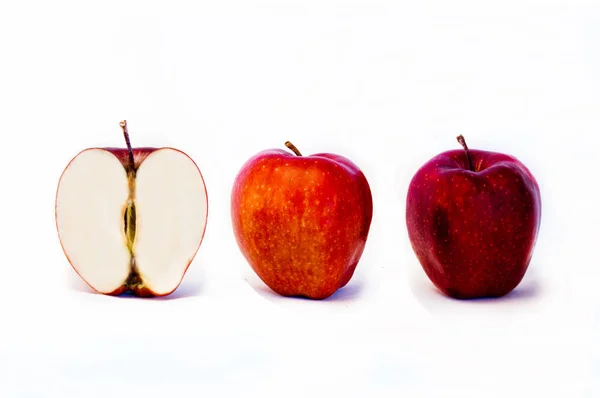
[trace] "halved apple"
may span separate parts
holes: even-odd
[[[195,162],[183,152],[172,148],[131,148],[126,121],[121,124],[128,148],[88,148],[76,155],[66,167],[59,181],[56,198],[55,216],[59,238],[64,252],[74,269],[87,284],[99,293],[116,295],[129,291],[141,297],[169,295],[179,286],[203,239],[208,215],[208,199],[204,180]]]

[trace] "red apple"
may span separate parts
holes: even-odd
[[[458,140],[465,149],[444,152],[433,158],[420,168],[410,183],[406,207],[406,222],[411,245],[426,274],[436,287],[448,296],[462,299],[486,297],[500,297],[512,291],[521,281],[525,274],[534,251],[541,219],[541,199],[539,187],[533,175],[520,161],[510,155],[480,150],[469,150],[463,137],[459,135]]]
[[[235,180],[231,196],[231,211],[234,233],[240,250],[252,268],[267,286],[280,295],[325,299],[349,282],[364,250],[372,217],[372,197],[368,182],[361,170],[347,158],[338,155],[325,153],[304,156],[288,141],[286,145],[294,154],[278,149],[267,150],[259,153],[245,163]]]
[[[164,296],[173,292],[179,285],[202,241],[206,225],[208,205],[206,187],[198,167],[184,152],[171,148],[131,148],[126,122],[121,123],[128,148],[88,148],[76,155],[66,167],[58,184],[55,209],[57,231],[65,255],[79,276],[91,287],[100,293],[117,295],[129,290],[139,296]]]

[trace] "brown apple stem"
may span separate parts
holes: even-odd
[[[120,122],[120,127],[122,128],[124,135],[128,151],[129,158],[129,162],[130,170],[133,171],[135,170],[134,163],[134,157],[132,147],[130,143],[130,140],[127,127],[127,123],[126,120],[124,120]]]
[[[465,150],[468,161],[469,169],[470,171],[474,171],[474,170],[471,157],[470,155],[470,151],[463,136],[464,135],[459,135],[457,138],[458,141],[464,149]]]
[[[286,141],[285,144],[286,147],[290,149],[290,150],[294,152],[294,154],[298,156],[302,156],[302,155],[298,149],[289,141]]]

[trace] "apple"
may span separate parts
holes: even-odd
[[[123,131],[127,148],[88,148],[76,155],[66,167],[58,183],[55,207],[56,226],[63,250],[72,267],[87,284],[99,293],[117,295],[129,291],[140,297],[169,295],[179,286],[202,241],[207,223],[208,209],[207,193],[203,178],[194,161],[183,152],[172,148],[131,148],[126,120],[119,124]]]
[[[352,277],[366,244],[372,217],[372,198],[369,184],[361,170],[347,158],[326,152],[304,157],[289,140],[285,145],[294,153],[278,149],[265,150],[252,157],[244,164],[235,180],[231,195],[231,214],[235,238],[244,257],[262,281],[274,291],[283,296],[293,296],[314,299],[325,299],[347,284]]]
[[[463,299],[504,296],[513,290],[523,279],[533,254],[541,221],[541,197],[539,187],[532,173],[516,158],[505,154],[480,150],[470,150],[461,134],[457,139],[464,149],[444,152],[431,159],[417,171],[409,185],[406,207],[406,222],[411,245],[424,271],[434,285],[447,296]]]

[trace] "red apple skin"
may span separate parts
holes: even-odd
[[[204,230],[197,249],[183,272],[179,283],[169,292],[163,294],[157,293],[153,291],[145,285],[132,287],[123,285],[111,292],[99,292],[89,283],[85,279],[77,270],[67,254],[62,242],[60,242],[62,250],[69,263],[73,269],[77,274],[91,289],[100,294],[115,296],[119,296],[129,291],[134,295],[142,298],[159,297],[164,297],[170,295],[178,288],[197,253],[203,240],[206,229],[206,225]],[[103,149],[113,154],[123,165],[126,171],[129,169],[129,154],[127,148],[107,147],[102,148],[96,147],[85,149],[75,156],[64,169],[60,179],[62,179],[62,175],[68,168],[71,162],[82,153],[89,150]],[[132,149],[134,157],[134,166],[136,170],[147,157],[153,152],[160,149],[170,149],[180,152],[188,157],[196,166],[199,169],[196,163],[185,153],[177,149],[169,147],[158,148],[152,147],[140,147]],[[58,232],[57,202],[55,199],[55,224]],[[59,183],[55,197],[58,196]],[[208,217],[208,205],[207,207],[207,219]]]
[[[141,147],[139,148],[133,148],[134,161],[135,169],[137,170],[145,158],[153,152],[160,148],[146,147]],[[109,147],[107,148],[101,148],[110,152],[117,157],[122,164],[127,170],[129,167],[129,156],[127,148],[119,148]]]
[[[427,276],[440,291],[453,298],[465,299],[503,296],[512,291],[522,280],[532,257],[541,221],[541,197],[539,187],[533,175],[522,163],[512,156],[499,153],[477,150],[469,150],[474,171],[470,171],[466,152],[462,150],[452,150],[436,156],[419,169],[411,181],[407,195],[406,222],[411,245]]]
[[[353,275],[366,243],[372,217],[372,195],[367,179],[358,167],[348,159],[338,155],[322,153],[309,156],[297,156],[282,150],[275,149],[264,151],[249,159],[236,177],[231,196],[231,211],[234,233],[240,250],[260,279],[275,292],[283,296],[294,296],[315,299],[325,299],[347,284]]]

